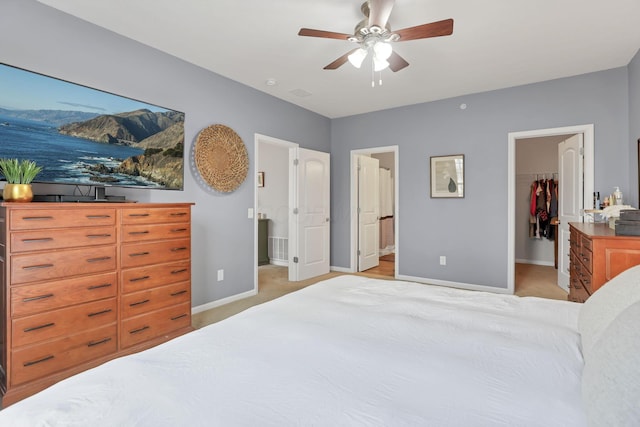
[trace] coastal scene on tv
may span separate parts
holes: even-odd
[[[44,168],[34,182],[103,186],[123,186],[183,190],[184,164],[184,113],[164,108],[6,65],[0,63],[0,158],[31,159]]]

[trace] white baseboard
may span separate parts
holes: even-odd
[[[556,262],[550,261],[531,260],[525,259],[516,259],[515,262],[518,263],[535,265],[546,266],[550,266],[554,267]]]
[[[218,300],[213,301],[205,304],[194,307],[191,308],[192,315],[223,305],[253,296],[257,294],[257,290],[252,290],[246,292]]]
[[[402,275],[397,275],[396,279],[410,281],[432,285],[442,286],[469,290],[489,292],[503,294],[513,294],[506,288],[500,288],[488,286],[456,282],[447,281],[436,279],[430,279],[426,278]]]
[[[278,260],[270,259],[270,264],[278,266],[287,267],[288,267],[288,261],[286,260]]]
[[[355,271],[353,271],[349,268],[345,268],[341,267],[331,266],[329,271],[333,271],[345,273],[352,273]]]

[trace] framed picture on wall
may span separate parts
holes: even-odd
[[[456,154],[458,155],[435,156],[430,157],[430,198],[460,198],[464,197],[464,154]]]

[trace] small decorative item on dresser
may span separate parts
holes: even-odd
[[[3,200],[11,202],[30,202],[33,198],[31,183],[43,167],[37,166],[35,162],[27,160],[9,159],[0,159],[0,171],[3,175],[6,182],[3,192]]]

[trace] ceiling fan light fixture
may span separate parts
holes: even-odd
[[[373,49],[377,58],[378,58],[385,61],[391,56],[392,52],[392,48],[391,44],[383,41],[379,41],[374,44]]]
[[[363,49],[364,48],[359,48],[348,56],[349,61],[354,67],[359,69],[367,55],[367,50]]]
[[[381,71],[385,69],[390,65],[388,61],[385,59],[378,58],[375,54],[373,58],[374,71],[376,72]]]

